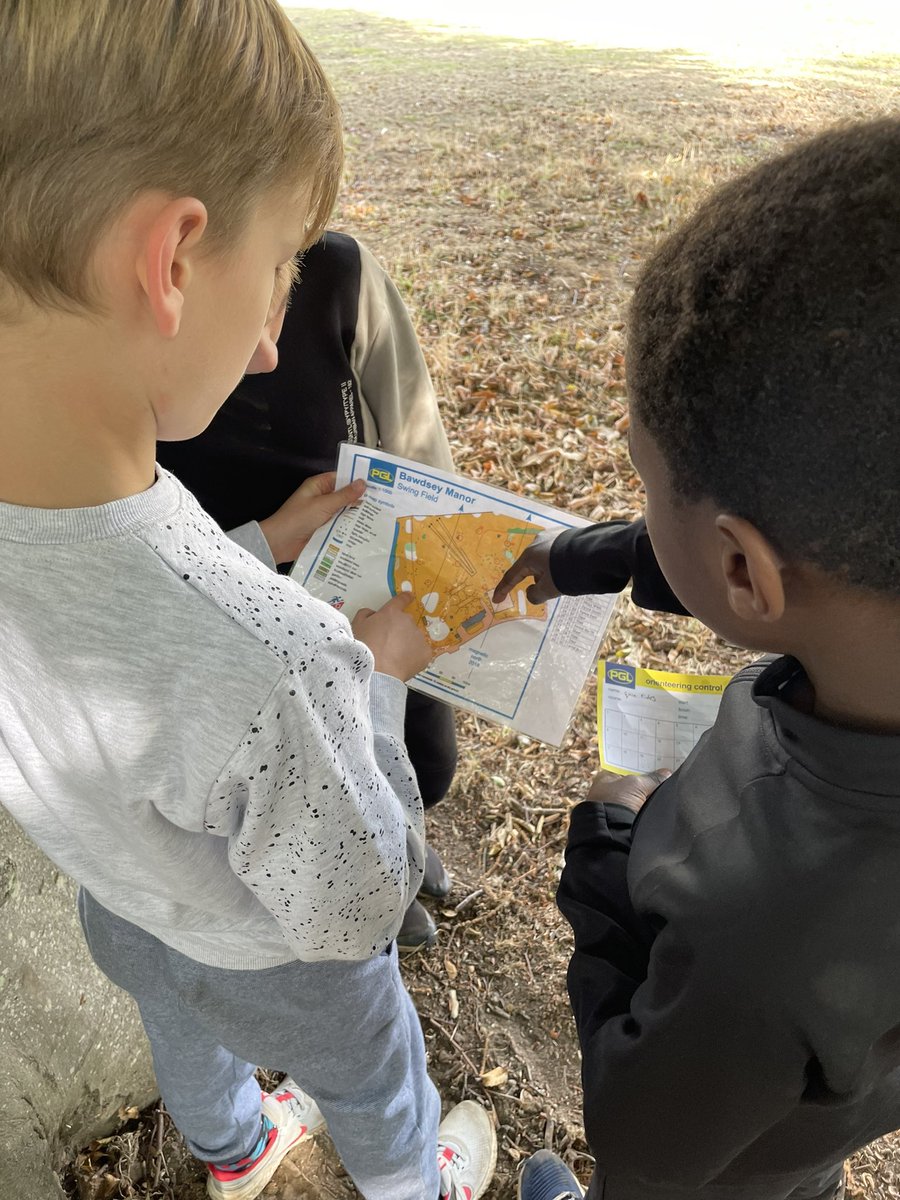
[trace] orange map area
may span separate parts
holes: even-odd
[[[533,605],[525,595],[530,579],[516,586],[502,604],[495,606],[490,595],[504,573],[544,528],[497,513],[462,513],[442,516],[397,518],[391,568],[392,591],[411,593],[419,603],[409,610],[428,637],[437,655],[454,651],[494,626],[510,620],[546,620],[546,604]]]

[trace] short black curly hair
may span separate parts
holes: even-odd
[[[667,462],[676,495],[691,500],[706,498],[757,526],[789,561],[813,563],[847,584],[900,595],[900,118],[846,125],[826,132],[722,187],[654,253],[640,277],[631,308],[627,361],[630,403]]]

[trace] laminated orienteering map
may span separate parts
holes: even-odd
[[[615,597],[563,597],[535,605],[526,596],[530,578],[515,586],[501,604],[493,603],[493,590],[508,567],[545,531],[556,532],[588,524],[582,519],[504,490],[347,442],[339,450],[337,488],[359,477],[368,482],[362,503],[346,509],[313,536],[291,572],[310,592],[344,611],[351,619],[361,607],[377,608],[397,592],[410,593],[409,612],[430,641],[435,656],[430,666],[408,683],[410,687],[555,745],[561,741],[615,604]]]
[[[490,594],[504,572],[534,540],[544,527],[492,512],[474,513],[464,512],[439,516],[397,518],[392,553],[391,592],[408,591],[420,601],[412,613],[427,635],[437,655],[453,651],[498,624],[513,619],[546,621],[546,604],[534,605],[525,596],[530,579],[516,586],[501,605],[494,605]]]

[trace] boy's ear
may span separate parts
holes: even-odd
[[[719,542],[721,566],[726,585],[729,604],[736,616],[745,621],[777,622],[783,616],[785,608],[784,562],[771,544],[757,528],[745,519],[729,514],[719,514],[715,521]]]
[[[195,253],[206,229],[208,218],[207,210],[201,201],[190,197],[182,197],[165,203],[154,215],[143,237],[137,265],[138,276],[159,333],[163,338],[174,338],[180,330],[185,290],[189,285],[193,274]]]

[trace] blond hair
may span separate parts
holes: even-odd
[[[308,200],[308,245],[321,235],[334,202],[343,160],[338,104],[321,68],[275,0],[19,0],[1,5],[0,18],[0,294],[50,307],[97,307],[89,267],[103,230],[144,190],[198,197],[209,210],[209,248],[224,251],[237,239],[255,204],[273,187],[293,187]]]

